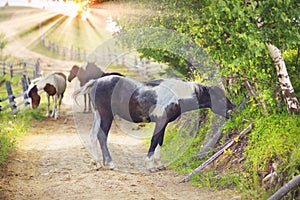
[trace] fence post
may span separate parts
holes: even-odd
[[[12,113],[16,113],[17,112],[17,108],[15,104],[15,100],[14,102],[15,97],[14,97],[10,82],[8,81],[6,81],[6,87],[9,100],[10,105],[12,102],[13,104],[11,107],[11,109]]]
[[[138,64],[138,60],[137,55],[135,55],[134,66],[137,66]]]
[[[27,74],[27,66],[25,60],[23,63],[23,71],[25,72],[22,72]]]
[[[83,57],[84,60],[82,61],[87,61],[87,54],[86,50],[84,50],[83,55],[84,59]],[[96,62],[96,61],[95,60],[95,62]]]
[[[126,59],[125,54],[122,54],[122,66],[126,66]]]
[[[24,104],[26,107],[27,101],[25,100],[29,97],[27,95],[28,85],[28,81],[27,83],[28,79],[27,75],[24,74],[21,80],[22,84],[22,88],[24,101],[26,103]]]
[[[33,76],[35,78],[39,77],[40,75],[40,59],[38,58],[36,63],[34,67]]]
[[[63,58],[66,58],[66,47],[62,47],[62,52]]]
[[[10,77],[13,78],[13,67],[11,63],[10,66]]]
[[[108,64],[112,64],[112,60],[111,55],[112,57],[111,53],[112,55],[111,51],[109,47],[107,47],[108,63]]]
[[[81,60],[81,50],[79,46],[77,49],[77,56],[78,60]]]
[[[70,60],[73,60],[73,45],[71,45],[70,52]]]
[[[7,74],[6,73],[6,62],[4,60],[3,65],[3,75]]]
[[[119,65],[119,58],[118,57],[119,55],[116,48],[115,51],[115,60],[117,65]]]

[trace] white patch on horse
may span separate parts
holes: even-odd
[[[146,157],[145,164],[146,164],[146,168],[150,171],[154,171],[163,169],[165,168],[163,164],[161,162],[161,146],[158,144],[155,149],[154,153],[150,158]]]
[[[156,106],[151,113],[152,116],[160,118],[164,116],[166,108],[173,103],[179,104],[179,99],[191,98],[194,95],[195,91],[195,84],[193,83],[185,82],[181,80],[173,79],[166,79],[158,86],[160,87],[154,87],[153,89],[156,93],[157,97],[158,97]]]
[[[160,160],[160,159],[161,145],[160,147],[159,143],[155,149],[154,153],[153,157],[154,155],[154,160]]]

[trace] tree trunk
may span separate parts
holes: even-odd
[[[275,46],[270,44],[266,44],[270,52],[270,56],[271,56],[275,64],[276,69],[283,96],[284,99],[289,113],[299,114],[300,113],[299,104],[298,100],[296,96],[292,85],[289,78],[285,63],[280,50]]]

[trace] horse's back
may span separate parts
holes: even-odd
[[[55,73],[53,73],[53,81],[55,86],[57,90],[57,92],[59,95],[64,93],[66,89],[66,77],[63,73],[57,72]]]
[[[88,81],[92,79],[97,79],[103,76],[104,72],[94,63],[88,63],[85,70],[86,72],[86,81]]]
[[[55,74],[60,76],[63,77],[63,78],[66,82],[67,78],[66,75],[63,73],[59,72],[55,72]]]

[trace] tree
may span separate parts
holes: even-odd
[[[284,60],[283,60],[281,52],[278,48],[270,44],[267,44],[268,48],[270,52],[270,54],[275,64],[278,77],[282,92],[288,111],[295,114],[299,114],[300,111],[299,104],[298,100],[296,96],[292,85],[290,81],[289,77]]]
[[[228,1],[223,0],[189,1],[175,1],[169,0],[159,1],[155,0],[150,3],[148,1],[140,0],[142,7],[149,9],[142,18],[139,16],[134,16],[131,21],[123,24],[125,30],[137,27],[165,27],[176,31],[184,35],[189,35],[195,43],[206,50],[219,67],[224,80],[230,83],[231,92],[235,94],[250,93],[249,88],[246,84],[254,91],[254,96],[250,97],[259,105],[263,105],[264,109],[274,112],[273,108],[276,107],[276,101],[273,97],[273,92],[279,85],[275,70],[266,44],[271,43],[276,46],[284,52],[300,48],[299,15],[299,9],[300,5],[299,1],[294,0],[258,1],[251,0],[245,1],[236,0]],[[154,49],[150,50],[148,48],[146,55],[153,58],[158,58],[162,61],[168,62],[175,59],[165,51],[163,55]],[[189,60],[185,62],[181,61],[181,66],[185,63],[186,74],[190,69],[188,63],[193,64],[196,55],[191,55]],[[296,67],[300,68],[298,64]]]

